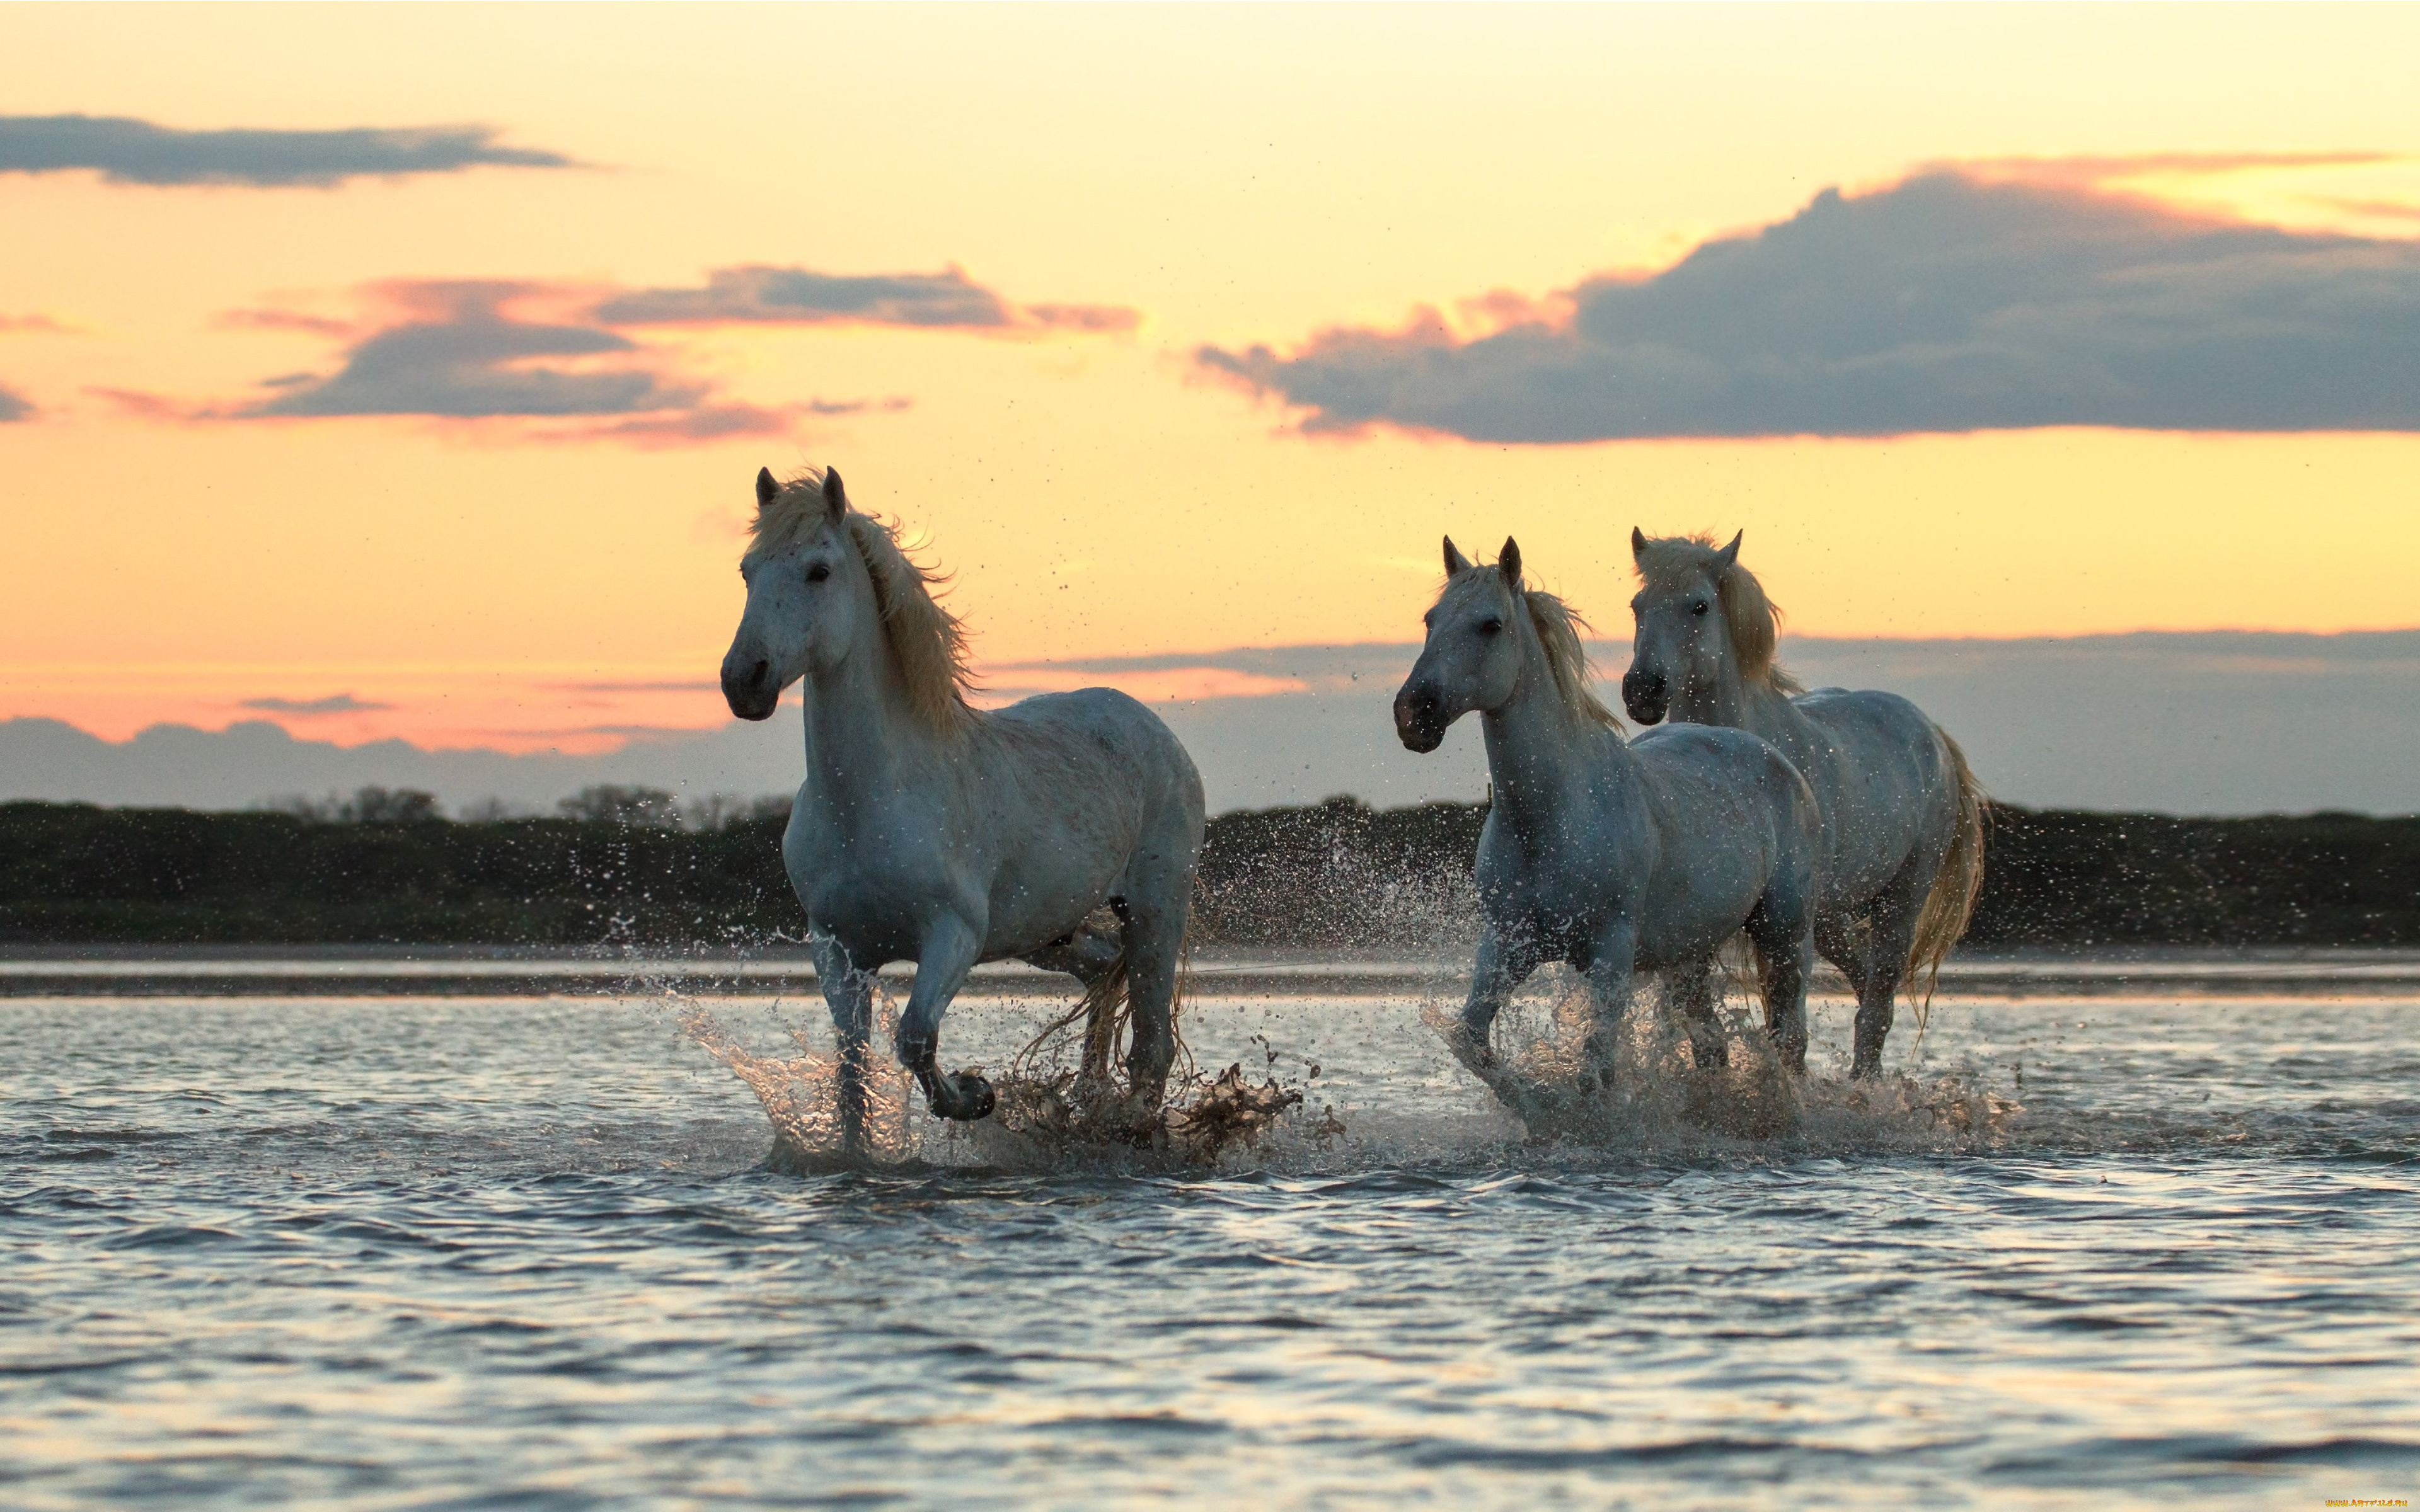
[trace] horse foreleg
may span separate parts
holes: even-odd
[[[839,1057],[837,1079],[838,1112],[845,1152],[854,1156],[862,1150],[867,1109],[867,1082],[870,1072],[873,974],[856,969],[839,946],[825,935],[816,939],[814,952],[818,980],[833,1021]]]
[[[1769,888],[1746,922],[1746,931],[1764,963],[1761,988],[1768,1034],[1788,1071],[1804,1074],[1808,1036],[1805,1004],[1806,985],[1813,962],[1812,930],[1806,898],[1799,888]]]
[[[1459,1061],[1494,1087],[1498,1062],[1492,1047],[1492,1026],[1510,997],[1537,964],[1528,951],[1513,947],[1494,925],[1483,927],[1477,952],[1470,988],[1458,1022],[1448,1035],[1449,1046]]]
[[[988,1116],[997,1100],[989,1082],[972,1071],[945,1077],[938,1070],[938,1032],[940,1020],[982,951],[982,931],[953,914],[945,914],[930,927],[923,943],[910,995],[897,1028],[895,1045],[898,1058],[918,1080],[934,1113],[943,1118],[970,1121]]]
[[[1611,1091],[1620,1031],[1629,1012],[1638,937],[1635,921],[1622,918],[1606,926],[1594,943],[1586,969],[1592,1011],[1582,1046],[1581,1085],[1585,1091],[1592,1082],[1597,1089]]]

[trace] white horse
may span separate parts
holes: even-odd
[[[963,628],[932,596],[930,576],[903,553],[891,528],[850,508],[837,471],[809,470],[784,485],[760,470],[752,543],[741,563],[748,604],[721,672],[732,713],[749,720],[769,717],[786,686],[802,680],[807,769],[783,842],[785,868],[808,916],[818,976],[839,1034],[843,1133],[853,1150],[862,1138],[873,971],[900,959],[917,963],[912,990],[896,1031],[895,1050],[939,1116],[970,1121],[988,1115],[996,1094],[980,1074],[937,1071],[941,1016],[977,962],[1016,957],[1084,980],[1094,1026],[1086,1042],[1107,1061],[1106,1023],[1123,995],[1131,1006],[1128,1105],[1141,1117],[1159,1106],[1173,1055],[1172,1004],[1204,820],[1202,780],[1184,748],[1157,717],[1132,698],[1106,687],[1039,696],[990,713],[968,704]],[[1087,926],[1105,903],[1117,922]]]
[[[1627,712],[1645,725],[1664,719],[1747,730],[1780,748],[1813,786],[1824,820],[1815,905],[1816,949],[1843,972],[1858,994],[1852,1076],[1878,1073],[1899,985],[1924,977],[1928,1002],[1942,961],[1964,932],[1981,883],[1985,798],[1958,745],[1908,700],[1885,692],[1827,689],[1807,692],[1775,663],[1779,615],[1752,574],[1737,563],[1741,536],[1717,551],[1709,537],[1651,539],[1634,528],[1632,546],[1642,587],[1633,601],[1636,627],[1633,663],[1621,685]]]
[[[1761,955],[1767,1028],[1788,1064],[1804,1067],[1806,974],[1811,966],[1811,897],[1819,824],[1813,794],[1786,759],[1761,740],[1736,731],[1684,727],[1625,741],[1617,719],[1590,691],[1576,617],[1552,594],[1523,588],[1518,546],[1509,538],[1495,567],[1473,567],[1448,539],[1443,546],[1448,581],[1428,616],[1425,647],[1393,704],[1399,737],[1412,751],[1433,751],[1463,713],[1481,712],[1494,795],[1476,861],[1483,926],[1469,995],[1450,1041],[1457,1057],[1519,1113],[1529,1097],[1500,1066],[1488,1041],[1494,1021],[1514,988],[1542,964],[1563,960],[1586,974],[1595,1013],[1584,1048],[1584,1076],[1605,1086],[1635,971],[1659,971],[1684,1016],[1700,1065],[1721,1059],[1723,1041],[1712,1009],[1711,972],[1717,949],[1744,929]]]

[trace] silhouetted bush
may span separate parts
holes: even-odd
[[[720,809],[695,829],[670,826],[654,808],[593,804],[586,818],[514,818],[449,824],[411,804],[381,810],[355,800],[362,816],[339,824],[287,812],[210,813],[20,802],[0,805],[0,941],[70,943],[444,943],[682,946],[802,934],[805,924],[779,856],[788,799]],[[1998,808],[1970,945],[2420,945],[2420,818],[2376,819],[2353,815],[2203,819]],[[1485,810],[1449,802],[1384,811],[1343,797],[1311,807],[1230,813],[1212,820],[1197,893],[1196,943],[1357,949],[1464,948],[1473,928],[1470,873]]]

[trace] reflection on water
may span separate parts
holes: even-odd
[[[1912,1077],[1869,1095],[1842,1085],[1848,1005],[1819,1003],[1813,1075],[1765,1135],[1672,1102],[1590,1144],[1530,1145],[1420,1025],[1421,998],[1216,998],[1194,1005],[1187,1037],[1201,1068],[1264,1067],[1308,1092],[1302,1119],[1207,1171],[1018,1156],[903,1110],[895,1169],[802,1177],[762,1171],[769,1124],[751,1091],[683,1033],[672,1000],[160,999],[1,1001],[0,1504],[26,1506],[309,1503],[589,1505],[838,1501],[1539,1502],[2178,1501],[2267,1505],[2410,1493],[2420,1473],[2420,1093],[2410,1000],[2100,996],[1942,1002]],[[819,1005],[716,1003],[726,1048],[756,1064],[809,1060],[827,1045]],[[986,999],[953,1012],[944,1053],[954,1064],[1004,1065],[1043,1010]],[[1510,1032],[1551,1033],[1551,989]]]

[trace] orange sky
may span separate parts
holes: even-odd
[[[1785,220],[1823,186],[1877,187],[1930,162],[2228,152],[2384,155],[2382,161],[2135,176],[2124,187],[2254,220],[2386,238],[2420,233],[2420,122],[2408,106],[2420,13],[2406,9],[1279,9],[189,8],[0,9],[0,97],[9,114],[123,116],[178,128],[328,129],[476,123],[592,167],[473,169],[317,188],[112,185],[87,171],[0,176],[0,384],[36,408],[0,437],[0,716],[52,715],[115,737],[163,717],[221,726],[254,700],[352,696],[377,709],[271,717],[320,737],[595,749],[625,728],[720,723],[711,677],[738,607],[735,542],[756,466],[833,461],[858,499],[925,531],[989,662],[1415,637],[1442,530],[1482,551],[1515,532],[1535,574],[1619,631],[1629,526],[1737,529],[1797,630],[1840,636],[2007,636],[2223,626],[2327,630],[2420,624],[2420,440],[2407,434],[2214,435],[2065,428],[1868,440],[1658,440],[1508,447],[1397,432],[1306,438],[1275,405],[1201,374],[1197,347],[1293,346],[1334,325],[1383,327],[1500,288],[1537,299],[1599,271],[1661,268],[1712,234]],[[513,280],[569,292],[693,285],[748,263],[845,274],[935,273],[953,265],[1008,302],[1131,308],[1132,330],[685,325],[629,331],[641,361],[737,407],[869,404],[852,414],[796,413],[788,432],[669,446],[568,436],[579,424],[515,419],[196,419],[275,395],[264,378],[332,372],[387,308],[366,288],[398,280]],[[321,330],[229,324],[229,311],[312,316]],[[1180,672],[1162,690],[1249,690]]]

